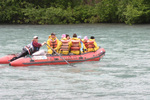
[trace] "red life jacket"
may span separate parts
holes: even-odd
[[[71,49],[71,51],[79,51],[80,49],[79,44],[80,40],[71,40],[72,44]]]
[[[54,42],[51,38],[50,40],[50,45],[53,49],[57,47],[57,39],[54,40]]]
[[[82,41],[87,49],[88,47],[88,42],[86,41],[87,42],[83,41]]]
[[[87,41],[88,45],[87,44],[87,49],[91,48],[95,48],[94,41]]]
[[[67,40],[61,40],[62,44],[61,49],[63,51],[69,51],[69,44],[67,44],[71,41]]]

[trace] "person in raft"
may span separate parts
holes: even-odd
[[[76,37],[80,39],[81,46],[80,51],[82,53],[86,53],[87,49],[81,39],[83,37],[80,36]]]
[[[96,45],[98,44],[95,42],[95,37],[93,36],[91,36],[89,40],[87,42],[87,51],[89,52],[96,51],[100,48]]]
[[[57,48],[59,41],[56,36],[55,33],[51,33],[51,35],[49,36],[49,39],[47,40],[47,43],[49,46],[46,47],[48,48],[48,54],[51,54],[52,55],[53,54],[53,50],[51,50],[51,48],[55,50],[57,50],[56,48]],[[49,46],[51,46],[49,47]],[[50,48],[50,47],[52,47]],[[57,52],[58,52],[58,51]]]
[[[76,34],[73,34],[73,37],[70,41],[70,45],[71,53],[76,54],[74,55],[79,55],[81,53],[80,50],[81,46],[80,39],[78,39]]]
[[[38,36],[34,36],[32,42],[23,48],[21,53],[15,57],[10,60],[11,61],[13,61],[21,57],[24,57],[29,54],[30,55],[32,55],[34,52],[39,51],[40,47],[42,47],[45,43],[46,45],[46,42],[42,43],[43,44],[38,43]]]
[[[64,55],[68,55],[69,53],[70,47],[70,43],[69,45],[70,41],[71,40],[67,40],[66,35],[67,34],[64,34],[60,37],[62,37],[59,43],[57,48],[55,49],[59,50],[59,53]]]
[[[82,38],[82,41],[84,44],[87,49],[87,43],[88,45],[87,40],[88,42],[88,37],[86,35],[83,40]]]

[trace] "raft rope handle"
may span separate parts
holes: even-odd
[[[58,53],[46,43],[47,46],[51,49],[59,56],[69,65],[73,67],[77,67],[73,65],[72,65],[66,60]]]

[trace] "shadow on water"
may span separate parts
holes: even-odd
[[[86,73],[99,72],[100,67],[103,67],[103,63],[102,65],[100,61],[94,61],[90,62],[85,62],[72,64],[76,66],[74,67],[73,67],[69,65],[50,65],[40,66],[36,66],[20,67],[14,67],[7,65],[0,65],[0,68],[5,68],[12,69],[18,71],[16,70],[20,71],[18,70],[23,71],[33,71],[37,72],[40,71],[45,72],[43,71],[48,72],[59,71],[65,73]]]

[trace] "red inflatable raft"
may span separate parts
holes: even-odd
[[[11,54],[0,58],[0,64],[9,64],[10,63],[9,59],[10,61],[13,57],[17,57],[16,56],[15,54]]]
[[[51,55],[47,55],[45,56],[37,56],[27,57],[23,57],[9,63],[12,66],[17,66],[15,67],[19,66],[21,67],[24,66],[32,66],[47,65],[62,65],[67,64],[60,56],[56,55],[50,56]],[[105,54],[105,50],[102,48],[98,49],[97,51],[93,52],[84,53],[79,55],[62,55],[63,58],[70,63],[75,63],[87,61],[99,61]],[[6,57],[2,57],[7,59],[7,62],[9,62],[8,59],[9,61],[12,57],[12,55],[10,56],[11,55],[7,55],[10,57],[4,56]],[[0,62],[0,64],[1,63],[3,62]],[[4,62],[6,62],[5,60]],[[1,60],[1,57],[0,59]]]

